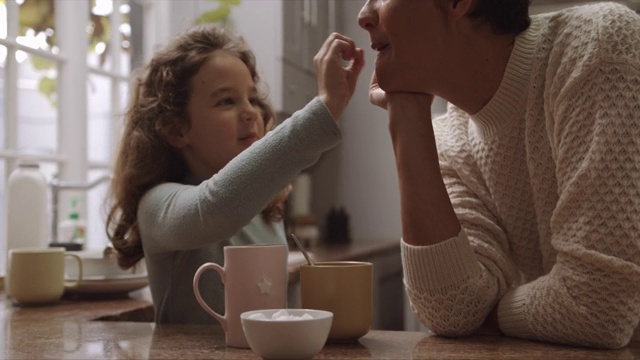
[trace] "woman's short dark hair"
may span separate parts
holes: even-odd
[[[531,0],[474,0],[473,7],[468,15],[472,19],[482,19],[490,23],[496,32],[500,34],[517,34],[527,29],[530,24],[529,11]],[[456,4],[461,0],[440,0],[440,4],[444,5],[444,2],[451,1]]]

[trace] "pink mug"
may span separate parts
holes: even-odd
[[[226,334],[226,344],[234,347],[249,348],[244,333],[239,315],[245,311],[267,309],[277,309],[286,308],[287,280],[287,251],[285,245],[249,245],[247,246],[225,246],[224,251],[224,267],[212,262],[205,263],[198,268],[193,278],[193,287],[196,298],[205,311],[211,315],[220,323]],[[207,270],[216,270],[220,275],[225,288],[224,296],[225,308],[225,314],[221,315],[212,310],[203,299],[200,293],[199,286],[200,277]]]

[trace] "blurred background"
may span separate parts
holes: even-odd
[[[353,38],[366,51],[366,64],[354,97],[344,114],[342,122],[344,141],[305,172],[309,210],[320,232],[320,239],[325,235],[325,220],[332,207],[342,207],[349,216],[351,237],[373,241],[400,237],[400,212],[394,161],[384,111],[369,104],[367,90],[375,54],[370,48],[368,34],[357,26],[356,17],[365,0],[13,0],[0,0],[0,164],[0,202],[4,205],[7,179],[19,159],[35,156],[48,179],[88,183],[110,173],[112,161],[117,147],[132,74],[148,60],[155,49],[175,34],[197,23],[215,23],[241,33],[256,53],[259,68],[281,120],[303,106],[317,93],[312,58],[328,34],[336,30]],[[59,220],[66,218],[74,200],[81,219],[87,221],[86,249],[99,249],[107,245],[104,227],[106,182],[86,191],[61,191],[57,209]],[[584,1],[534,0],[531,13],[545,12],[579,4]],[[6,211],[12,211],[3,205],[0,216],[0,248],[4,248],[6,241]],[[443,113],[447,104],[439,98],[433,110],[434,114]],[[640,9],[639,0],[620,1],[635,9]],[[0,251],[0,272],[4,271],[5,251]]]

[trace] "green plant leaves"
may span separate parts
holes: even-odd
[[[56,107],[56,79],[52,78],[45,75],[41,77],[38,86],[38,90],[51,102],[52,106]]]
[[[231,12],[231,7],[236,6],[240,4],[241,0],[209,0],[214,1],[220,4],[216,9],[209,11],[205,12],[198,17],[195,21],[195,25],[210,23],[225,22],[228,18]]]
[[[36,56],[32,56],[30,59],[32,65],[36,70],[43,71],[51,69],[54,67],[54,63],[50,60],[40,57]]]

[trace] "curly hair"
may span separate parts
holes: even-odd
[[[190,97],[190,81],[214,51],[224,51],[238,57],[248,68],[254,83],[259,84],[260,79],[256,69],[255,57],[243,39],[213,25],[202,25],[190,29],[174,38],[163,50],[157,52],[132,85],[132,95],[125,117],[125,125],[122,139],[115,162],[109,197],[111,201],[106,223],[107,234],[116,252],[119,266],[127,270],[144,257],[137,217],[138,205],[144,194],[153,187],[164,182],[183,182],[187,172],[187,167],[179,152],[166,142],[164,135],[189,121],[186,107]],[[283,203],[288,193],[286,188],[262,211],[265,221],[276,221],[282,219]],[[266,132],[274,127],[275,113],[265,94],[261,94],[259,101]]]

